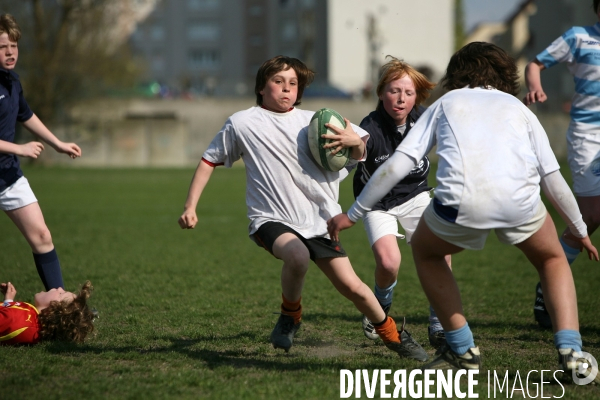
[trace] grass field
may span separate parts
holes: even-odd
[[[280,300],[280,263],[248,239],[244,192],[245,177],[243,168],[217,169],[198,206],[199,224],[195,230],[182,232],[177,223],[194,169],[176,170],[61,169],[28,167],[24,170],[39,200],[61,261],[67,290],[74,290],[88,278],[96,288],[90,302],[100,311],[96,335],[83,345],[45,343],[32,347],[0,348],[0,399],[200,399],[332,399],[340,396],[340,369],[414,369],[422,363],[398,358],[379,342],[368,341],[361,332],[359,312],[335,290],[314,264],[309,271],[303,295],[304,323],[289,354],[272,349],[268,337],[276,321]],[[557,367],[551,332],[541,330],[533,323],[532,308],[537,275],[519,250],[500,244],[492,234],[484,251],[461,253],[453,258],[455,275],[461,289],[466,314],[482,353],[485,369],[524,377],[531,370],[553,370]],[[34,267],[29,246],[4,214],[0,216],[0,281],[14,282],[20,300],[31,301],[34,293],[43,289]],[[404,256],[391,315],[407,317],[409,330],[431,355],[434,351],[427,343],[428,304],[418,282],[410,250],[403,241],[400,246]],[[580,320],[585,350],[600,359],[599,283],[600,267],[582,257],[572,266],[578,292]],[[362,225],[342,233],[342,241],[359,276],[372,287],[374,262]],[[600,399],[599,387],[568,385],[562,399]],[[345,210],[351,203],[350,180],[343,183],[341,204]],[[544,385],[544,397],[562,397],[561,385]],[[480,373],[479,398],[487,398],[487,372]],[[561,231],[565,223],[554,217]],[[600,246],[600,234],[591,239]],[[506,398],[506,390],[496,398]]]

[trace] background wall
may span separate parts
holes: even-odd
[[[61,139],[77,142],[82,148],[83,156],[74,162],[50,150],[44,151],[39,159],[41,163],[52,164],[58,163],[71,166],[128,167],[179,167],[196,165],[210,142],[231,114],[255,105],[253,98],[223,100],[213,99],[193,100],[138,100],[104,101],[98,100],[82,104],[71,111],[72,122],[51,127]],[[375,101],[357,101],[322,99],[306,99],[300,107],[309,110],[315,110],[325,107],[333,108],[356,125],[377,106]],[[569,123],[568,114],[537,114],[547,132],[554,150],[560,159],[566,156],[565,133]]]

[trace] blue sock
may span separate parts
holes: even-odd
[[[429,334],[435,333],[436,332],[443,331],[443,328],[439,320],[435,311],[430,304],[429,310],[430,308],[429,325]]]
[[[452,350],[459,355],[465,354],[469,349],[475,347],[473,336],[471,331],[467,323],[463,327],[453,331],[446,331],[445,335],[447,343]]]
[[[571,247],[563,241],[563,240],[562,236],[559,240],[563,249],[569,264],[570,265],[572,264],[580,253],[579,249]]]
[[[380,288],[376,283],[374,287],[374,292],[375,296],[381,305],[384,307],[391,304],[393,299],[393,290],[397,283],[396,280],[393,284],[386,288]]]
[[[565,330],[567,329],[558,331],[554,335],[554,339],[555,345],[557,349],[571,348],[575,351],[580,352],[582,351],[582,343],[581,336],[579,332],[574,330]]]
[[[62,287],[64,290],[64,286],[61,269],[56,251],[54,249],[49,252],[42,254],[37,254],[33,253],[33,255],[37,270],[46,290]]]

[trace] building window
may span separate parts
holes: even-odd
[[[289,9],[293,8],[294,5],[292,0],[279,0],[280,6],[283,9]]]
[[[219,39],[220,35],[220,30],[219,26],[215,23],[203,22],[195,22],[197,23],[192,23],[187,26],[187,35],[188,39],[193,40],[208,40],[213,41]]]
[[[188,9],[197,11],[204,10],[215,9],[219,7],[219,0],[187,0]]]
[[[297,31],[296,24],[293,22],[288,22],[283,25],[281,32],[281,38],[286,41],[292,41],[297,39]]]
[[[193,50],[189,51],[188,56],[188,65],[189,69],[193,70],[204,69],[214,69],[219,67],[220,63],[220,58],[218,50],[211,50],[205,49],[203,50]]]
[[[250,16],[259,16],[263,14],[263,10],[262,6],[258,5],[255,5],[248,8],[248,12]]]
[[[164,57],[160,55],[154,55],[151,59],[151,66],[153,71],[156,72],[160,72],[164,71],[165,64],[164,59]]]
[[[253,35],[248,38],[248,43],[250,46],[257,47],[262,46],[264,42],[263,39],[264,38],[260,35]]]
[[[161,26],[152,26],[150,29],[149,35],[151,40],[159,41],[163,40],[165,35],[165,31],[163,27]]]

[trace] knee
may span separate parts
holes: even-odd
[[[389,278],[395,280],[400,266],[401,258],[400,250],[396,247],[386,248],[378,247],[380,248],[373,248],[376,262],[376,274],[391,277]]]
[[[52,243],[52,239],[51,234],[48,228],[46,227],[45,227],[40,229],[34,233],[31,239],[33,245],[36,246],[44,246],[51,245]]]
[[[397,276],[400,264],[400,257],[385,255],[379,258],[378,258],[376,267],[377,269],[377,273],[394,278]]]
[[[304,247],[299,246],[290,249],[287,251],[285,257],[283,258],[284,264],[288,267],[289,271],[297,275],[304,275],[307,271],[309,266],[310,260],[310,254],[308,250]]]

